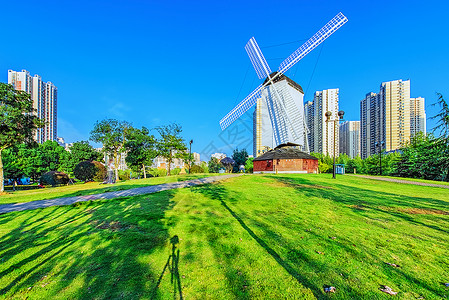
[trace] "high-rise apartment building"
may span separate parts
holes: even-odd
[[[339,134],[338,129],[334,130],[335,122],[326,122],[326,118],[325,113],[329,110],[332,114],[333,118],[337,117],[339,106],[338,104],[339,100],[339,89],[328,89],[321,91],[316,91],[314,97],[313,101],[309,101],[304,105],[305,118],[309,132],[308,137],[308,141],[310,152],[314,152],[326,154],[333,156],[334,152],[334,141],[335,139],[336,154],[338,157],[339,145]],[[334,140],[334,132],[336,135]]]
[[[421,132],[425,134],[426,132],[426,122],[425,103],[425,99],[421,97],[416,97],[418,98],[410,98],[410,117],[411,115],[410,127],[411,137],[415,136],[417,133]]]
[[[8,83],[13,85],[15,89],[24,91],[30,94],[33,101],[33,106],[36,112],[35,112],[38,117],[45,120],[46,124],[44,128],[37,129],[35,133],[35,139],[38,143],[42,143],[48,140],[57,141],[57,88],[50,82],[43,82],[40,76],[38,75],[31,76],[29,72],[25,70],[19,71],[8,70]]]
[[[363,159],[374,154],[379,153],[380,149],[379,145],[383,145],[383,150],[388,151],[393,151],[402,147],[409,141],[413,131],[417,122],[412,121],[411,109],[419,105],[420,102],[424,103],[424,99],[420,100],[411,100],[410,95],[410,80],[396,80],[382,83],[378,94],[370,93],[361,101],[360,110],[361,126],[361,155]],[[414,109],[414,120],[418,120],[419,124],[424,123],[420,128],[425,128],[425,114],[423,105],[422,110],[418,109]]]
[[[360,155],[360,121],[346,121],[341,124],[339,130],[340,128],[340,138],[339,142],[340,150],[340,154],[346,154],[350,157],[353,158]]]

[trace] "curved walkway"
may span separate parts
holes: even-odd
[[[370,179],[385,181],[399,183],[416,185],[434,187],[436,187],[449,189],[449,185],[445,185],[429,183],[413,181],[404,180],[392,178],[381,177],[365,175],[354,175],[348,174],[348,175],[360,177]]]
[[[119,191],[109,192],[92,195],[68,197],[45,200],[40,200],[23,203],[17,203],[0,205],[0,214],[18,211],[30,210],[35,209],[49,207],[53,206],[68,205],[78,202],[90,201],[97,200],[140,195],[154,193],[167,190],[189,187],[204,184],[210,183],[234,177],[240,176],[243,174],[232,174],[226,175],[208,177],[185,181],[175,182],[149,186]]]

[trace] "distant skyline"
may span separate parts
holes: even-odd
[[[285,74],[304,87],[304,101],[311,101],[316,90],[339,88],[339,108],[345,110],[345,120],[359,120],[360,101],[370,92],[377,92],[382,82],[400,79],[411,81],[411,97],[424,97],[426,102],[427,126],[429,132],[436,122],[428,119],[437,113],[438,108],[429,106],[437,100],[436,92],[440,92],[449,100],[448,74],[449,66],[446,14],[449,9],[449,4],[443,1],[342,1],[285,1],[280,4],[269,1],[230,2],[182,1],[82,1],[62,3],[58,1],[37,2],[25,0],[20,2],[3,2],[0,24],[4,32],[3,45],[0,49],[0,82],[7,82],[8,69],[19,71],[26,68],[32,75],[38,74],[58,87],[58,135],[68,142],[87,140],[95,122],[105,118],[113,118],[130,121],[137,127],[145,126],[149,128],[176,122],[183,126],[183,137],[188,141],[193,138],[192,150],[203,155],[220,152],[230,155],[235,147],[245,148],[252,154],[252,108],[246,117],[222,133],[218,121],[260,83],[244,49],[246,42],[254,36],[273,69],[340,11],[348,17],[349,22]]]

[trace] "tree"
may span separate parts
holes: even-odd
[[[181,158],[185,157],[185,152],[187,149],[186,144],[185,146],[184,141],[180,135],[182,131],[181,126],[173,122],[172,124],[156,128],[161,138],[157,141],[157,145],[158,155],[159,155],[165,158],[168,164],[167,175],[170,176],[171,165],[174,158]]]
[[[249,157],[246,161],[245,166],[245,172],[249,173],[253,173],[253,162],[254,158],[253,157]]]
[[[115,169],[116,181],[119,181],[118,171],[119,159],[119,155],[125,151],[124,145],[126,141],[127,131],[131,129],[131,124],[125,121],[119,121],[115,119],[105,119],[101,121],[97,121],[93,129],[90,134],[91,134],[90,140],[95,142],[102,143],[103,147],[102,151],[107,154],[111,156],[113,160],[115,165]]]
[[[214,173],[218,173],[220,169],[220,168],[224,167],[221,163],[219,159],[215,157],[211,157],[210,161],[208,163],[209,172]]]
[[[447,143],[449,140],[449,105],[444,99],[443,95],[437,92],[438,100],[436,103],[432,104],[432,106],[439,105],[441,108],[440,112],[436,115],[430,118],[432,119],[436,119],[438,120],[437,125],[433,128],[432,132],[439,131],[440,134],[443,139],[445,139]]]
[[[245,148],[239,151],[237,147],[233,152],[232,158],[235,162],[235,164],[233,168],[234,170],[234,172],[238,172],[241,165],[245,165],[246,162],[248,158],[248,154]]]
[[[127,140],[125,144],[127,155],[125,160],[128,166],[135,170],[141,169],[143,170],[144,178],[147,178],[146,173],[146,165],[152,165],[153,159],[157,156],[157,152],[155,148],[156,140],[153,135],[149,135],[149,130],[143,126],[142,129],[132,128],[128,131],[127,136]]]
[[[43,120],[38,118],[34,113],[33,102],[29,94],[25,92],[15,90],[13,86],[5,83],[0,83],[0,192],[4,192],[4,176],[2,158],[2,151],[24,142],[31,142],[33,137],[33,131],[46,125]]]
[[[77,141],[70,146],[69,151],[66,151],[61,158],[61,164],[60,169],[68,173],[73,174],[73,171],[76,165],[83,161],[98,161],[102,160],[102,154],[96,150],[86,141]]]

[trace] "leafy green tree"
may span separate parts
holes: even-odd
[[[119,159],[120,154],[125,151],[125,147],[127,132],[131,128],[131,124],[125,121],[119,121],[115,119],[105,119],[101,121],[97,121],[91,133],[90,140],[98,143],[102,143],[103,146],[102,151],[106,153],[112,157],[115,165],[115,169],[116,181],[120,180],[119,179],[118,171]]]
[[[15,90],[13,86],[5,83],[0,83],[0,192],[4,192],[4,172],[2,160],[2,152],[9,148],[24,142],[31,142],[33,137],[33,131],[44,126],[45,122],[34,114],[33,103],[29,94],[25,92]]]
[[[349,160],[345,168],[346,168],[346,172],[350,172],[351,173],[355,171],[357,173],[363,173],[363,161],[360,156],[356,156],[355,158]]]
[[[248,154],[246,149],[243,149],[239,151],[237,147],[233,152],[232,158],[235,162],[235,164],[233,167],[233,171],[235,172],[239,172],[239,169],[240,165],[245,165],[248,158]]]
[[[200,167],[203,169],[204,173],[209,173],[209,170],[208,163],[204,161],[203,160],[200,164]]]
[[[59,170],[65,152],[67,152],[64,147],[60,145],[55,141],[48,140],[38,146],[38,155],[40,158],[42,173],[45,173],[51,171],[55,171]]]
[[[208,163],[209,172],[214,173],[218,173],[220,168],[221,168],[225,167],[221,164],[220,160],[214,157],[211,157],[210,161]]]
[[[151,165],[154,159],[157,155],[157,151],[155,147],[156,143],[156,140],[154,136],[149,134],[149,130],[143,126],[142,129],[132,128],[128,131],[127,136],[127,140],[125,146],[127,153],[125,160],[128,166],[135,170],[143,169],[144,178],[147,178],[146,171],[146,165]]]
[[[103,155],[92,147],[87,141],[77,141],[70,146],[69,151],[65,151],[61,158],[61,162],[60,169],[68,173],[73,174],[73,171],[76,165],[83,161],[99,161],[103,159]]]
[[[165,158],[168,164],[167,175],[170,176],[171,168],[172,163],[174,158],[185,158],[185,152],[187,148],[181,135],[182,130],[181,126],[175,123],[173,123],[168,125],[162,126],[156,128],[160,136],[156,144],[156,147],[159,155]]]
[[[245,172],[249,173],[253,173],[253,167],[254,169],[253,162],[254,158],[252,157],[250,157],[246,160],[245,165]]]

